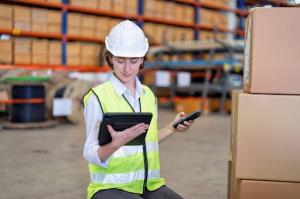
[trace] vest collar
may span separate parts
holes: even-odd
[[[121,97],[125,92],[130,92],[128,88],[116,77],[114,73],[112,73],[110,79],[111,82],[113,87],[117,94],[117,95]],[[136,86],[136,91],[135,96],[139,97],[145,94],[145,90],[144,90],[142,85],[138,78],[136,76],[135,80]]]

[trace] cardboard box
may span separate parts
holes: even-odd
[[[95,31],[96,17],[92,16],[83,15],[81,19],[81,25],[80,32],[81,36],[89,37],[93,37],[95,35]]]
[[[9,30],[13,28],[13,6],[8,5],[0,4],[0,27],[3,29],[9,29]]]
[[[97,5],[98,1],[97,3],[97,0],[89,0],[84,2],[85,5],[84,6],[89,8],[96,9],[97,9],[98,6]]]
[[[0,40],[0,52],[3,53],[11,53],[12,51],[12,40]]]
[[[9,64],[13,63],[12,62],[12,58],[13,50],[12,40],[0,40],[0,63]]]
[[[252,10],[248,19],[248,26],[246,30],[245,51],[244,78],[244,91],[252,93],[286,94],[300,94],[300,79],[298,75],[300,72],[300,61],[299,57],[300,47],[300,29],[298,25],[300,22],[300,8],[256,8]]]
[[[80,65],[80,60],[81,56],[80,58],[81,50],[81,44],[78,42],[69,42],[67,45],[67,65]]]
[[[49,41],[48,58],[48,64],[51,65],[61,65],[62,63],[61,56],[62,58],[62,45],[60,41]]]
[[[28,39],[18,38],[14,40],[14,49],[13,62],[16,64],[30,64],[31,62],[31,39]]]
[[[47,23],[45,23],[33,22],[31,27],[31,31],[36,32],[48,32],[48,27]]]
[[[128,14],[130,14],[134,15],[138,14],[138,1],[134,0],[127,0],[126,3],[126,8],[125,12]]]
[[[16,21],[14,21],[13,24],[13,28],[22,30],[27,31],[31,31],[31,22]]]
[[[37,53],[48,53],[48,40],[32,40],[32,52]]]
[[[10,5],[0,4],[0,18],[8,19],[12,19],[13,17],[13,6]]]
[[[0,18],[0,27],[4,29],[8,29],[9,30],[13,28],[13,24],[12,19]]]
[[[83,15],[76,13],[69,13],[68,16],[68,28],[71,27],[80,27],[81,23],[81,16]]]
[[[31,20],[31,8],[19,6],[14,6],[14,12],[13,10],[14,18],[13,16],[14,20],[15,21],[30,22]]]
[[[38,22],[39,23],[43,23],[47,24],[48,22],[48,10],[45,9],[33,8],[31,10],[31,19],[32,23]]]
[[[55,33],[53,34],[57,33],[57,34],[61,33],[61,25],[55,24],[48,24],[47,29],[49,33]]]
[[[60,11],[55,11],[49,10],[47,14],[48,14],[48,24],[61,24],[62,20],[62,15]]]
[[[300,160],[299,156],[300,146],[299,142],[300,138],[300,109],[300,96],[288,95],[268,95],[243,93],[242,91],[233,91],[232,96],[233,100],[232,125],[232,144],[233,160],[236,179],[243,179],[282,181],[300,182]]]
[[[56,3],[61,3],[61,0],[47,0],[47,2]]]
[[[82,0],[70,0],[70,4],[76,6],[85,7],[85,5],[86,1]]]
[[[121,13],[125,13],[126,7],[126,1],[124,0],[114,0],[112,1],[113,3],[112,11],[114,12]]]
[[[239,199],[299,199],[300,197],[300,183],[280,182],[260,181],[256,181],[242,180],[241,183],[240,188]]]
[[[81,21],[81,27],[84,28],[94,28],[95,26],[96,21],[96,17],[95,16],[83,15],[82,14]]]
[[[201,110],[203,114],[208,114],[210,111],[210,107],[208,98],[192,97],[186,97],[182,98],[176,97],[174,101],[175,103],[175,108],[176,112],[184,112],[188,114],[193,112],[196,110]]]
[[[102,10],[111,11],[112,9],[112,1],[110,0],[98,0],[98,5],[97,3],[98,9]]]
[[[44,65],[48,65],[48,57],[47,55],[49,54],[45,53],[44,54],[40,53],[32,53],[31,58],[31,63],[34,64],[39,65],[37,64]]]
[[[32,44],[31,59],[32,64],[40,64],[47,65],[48,63],[48,55],[47,57],[48,51],[48,40],[32,40]]]
[[[14,41],[14,52],[21,53],[30,53],[31,51],[31,39],[17,38]]]
[[[109,18],[105,17],[98,17],[96,20],[95,33],[95,37],[100,38],[105,38],[105,37],[108,33],[109,29],[108,31]]]

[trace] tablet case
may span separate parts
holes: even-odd
[[[130,112],[128,113],[105,113],[104,112],[103,117],[99,130],[99,136],[98,134],[99,145],[102,146],[112,141],[110,134],[107,128],[107,125],[111,125],[115,131],[121,131],[126,129],[139,123],[141,123],[150,124],[152,117],[152,113],[148,112],[147,113],[143,112]],[[126,144],[124,145],[141,145],[145,143],[145,139],[147,132],[140,135]]]

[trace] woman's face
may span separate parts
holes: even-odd
[[[115,57],[113,56],[111,60],[111,61],[113,65],[114,71],[118,78],[125,84],[131,83],[136,80],[135,79],[136,76],[139,71],[140,65],[142,64],[143,60],[144,59],[139,57],[131,58],[119,57]]]

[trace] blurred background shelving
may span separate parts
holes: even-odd
[[[254,6],[270,4],[274,6],[291,6],[292,1],[219,0],[215,1],[205,0],[114,0],[107,1],[93,0],[5,0],[0,2],[0,33],[1,37],[0,44],[0,68],[3,75],[5,71],[25,69],[28,74],[38,71],[48,70],[53,71],[62,71],[71,73],[75,71],[89,73],[108,73],[110,69],[105,63],[103,54],[105,37],[113,26],[124,19],[129,19],[134,21],[143,29],[151,44],[145,69],[141,73],[141,79],[155,90],[159,100],[163,104],[170,104],[179,110],[181,105],[175,100],[179,98],[193,97],[199,101],[193,108],[211,107],[204,104],[217,99],[220,103],[218,110],[223,113],[228,112],[225,108],[226,100],[230,100],[230,89],[242,87],[242,71],[243,49],[244,21],[248,14],[248,9]],[[168,82],[162,85],[159,84],[160,78],[167,78]],[[182,87],[180,81],[185,81]],[[211,112],[209,108],[205,112]],[[80,77],[85,75],[76,75]]]

